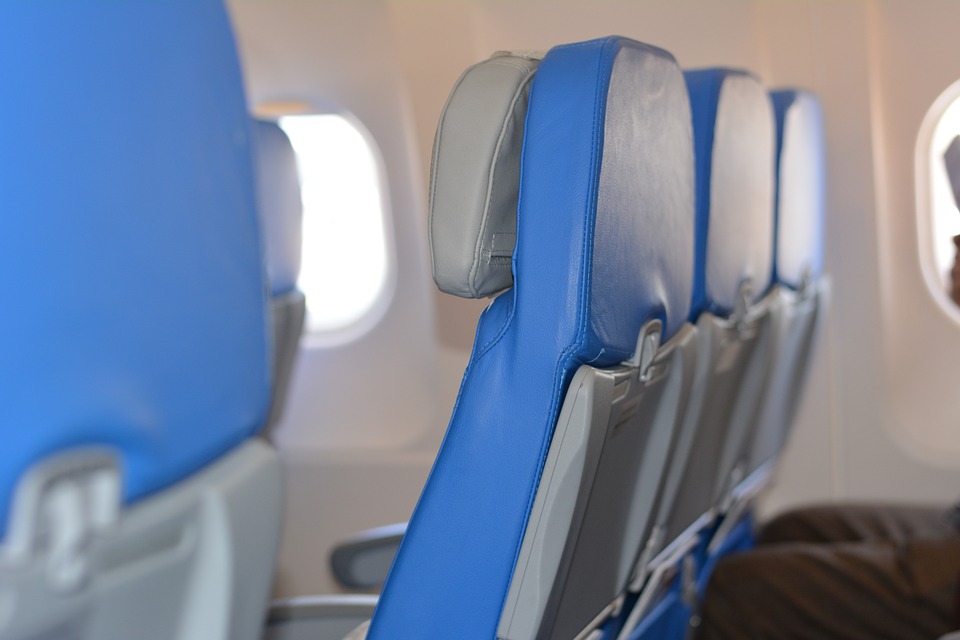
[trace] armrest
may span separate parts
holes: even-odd
[[[370,595],[324,595],[294,598],[274,602],[270,608],[262,640],[345,640],[349,633],[351,639],[364,637],[365,633],[357,629],[372,618],[378,597]],[[357,631],[359,635],[352,634]]]
[[[345,587],[353,589],[373,589],[381,587],[385,580],[406,530],[407,523],[399,523],[363,531],[342,542],[335,547],[331,555],[331,568],[336,580]]]
[[[951,632],[940,637],[939,640],[960,640],[960,630]]]

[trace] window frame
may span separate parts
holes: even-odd
[[[306,312],[301,339],[301,348],[327,348],[338,347],[358,340],[368,333],[383,319],[395,293],[397,270],[388,178],[383,153],[369,129],[352,111],[331,105],[300,101],[273,101],[259,105],[255,111],[258,116],[275,121],[288,136],[296,152],[296,144],[290,134],[282,125],[282,119],[291,117],[334,116],[342,118],[360,135],[371,157],[376,179],[380,214],[379,218],[383,251],[383,271],[378,285],[361,313],[341,326],[311,328],[310,324],[308,295]],[[302,291],[303,264],[309,249],[306,244],[307,237],[301,228],[301,269],[298,274],[297,287]],[[303,177],[298,155],[298,176],[303,190]],[[308,213],[304,206],[304,217]]]
[[[935,171],[945,172],[942,158],[934,161],[933,150],[939,126],[950,108],[960,109],[960,78],[944,90],[928,108],[918,132],[915,153],[915,182],[917,237],[919,257],[922,275],[929,293],[943,313],[960,325],[960,307],[951,298],[948,290],[949,282],[943,280],[937,260],[934,235],[937,225],[934,218],[937,214],[934,189]]]

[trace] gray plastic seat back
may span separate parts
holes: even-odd
[[[581,366],[565,398],[538,491],[497,636],[506,639],[573,637],[598,625],[618,609],[629,584],[645,569],[654,515],[658,504],[666,465],[674,446],[679,407],[689,401],[695,363],[696,329],[688,326],[658,351],[655,343],[638,347],[638,361],[613,370]]]
[[[764,393],[761,409],[758,413],[756,432],[749,455],[749,474],[777,457],[784,448],[805,384],[806,374],[814,347],[823,296],[823,289],[812,283],[803,295],[787,289],[777,288],[772,306],[772,328],[774,351],[771,369]]]
[[[696,380],[692,403],[685,408],[676,451],[668,475],[660,518],[665,529],[663,540],[668,543],[681,535],[703,515],[716,513],[723,505],[736,479],[736,457],[731,454],[749,434],[749,426],[753,424],[763,386],[760,377],[766,373],[771,339],[770,317],[765,306],[759,313],[741,326],[708,314],[703,315],[697,326],[699,338]]]

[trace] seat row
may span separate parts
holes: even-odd
[[[717,557],[751,544],[749,508],[783,446],[803,381],[820,304],[823,175],[821,115],[815,97],[803,91],[768,92],[752,74],[724,68],[683,72],[669,53],[628,39],[614,37],[552,48],[545,56],[502,52],[467,70],[456,84],[438,126],[432,168],[430,233],[434,277],[441,290],[465,297],[497,296],[483,313],[447,434],[379,598],[367,638],[682,638]]]
[[[717,556],[750,540],[740,516],[781,448],[797,397],[820,303],[821,129],[815,98],[802,92],[767,93],[750,74],[724,70],[683,73],[669,53],[622,37],[555,47],[544,57],[505,53],[468,70],[451,95],[439,128],[431,177],[431,247],[436,284],[463,296],[497,296],[483,314],[450,426],[366,633],[371,638],[483,638],[652,637],[686,617]],[[278,456],[258,437],[283,407],[274,392],[284,381],[304,310],[296,282],[298,201],[292,151],[276,125],[250,123],[228,20],[220,0],[73,7],[54,22],[43,8],[20,6],[0,22],[0,79],[22,99],[5,103],[0,175],[0,191],[13,214],[0,217],[0,278],[17,308],[5,316],[0,363],[0,412],[5,426],[0,475],[0,638],[256,638],[269,588],[279,531],[281,491]],[[292,638],[311,626],[289,614],[267,631],[270,638]]]

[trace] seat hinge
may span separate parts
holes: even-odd
[[[744,282],[741,286],[739,291],[735,308],[731,316],[731,322],[742,339],[749,339],[754,335],[756,327],[756,313],[753,312],[753,290],[752,285],[748,282]]]
[[[41,562],[48,587],[54,592],[71,593],[83,589],[90,576],[90,551],[95,540],[116,524],[119,518],[121,491],[121,476],[118,458],[108,449],[89,448],[52,456],[27,471],[18,485],[9,520],[7,542],[0,547],[0,564],[16,568]]]
[[[661,320],[655,319],[647,322],[642,326],[638,336],[636,348],[631,358],[623,363],[626,365],[637,368],[639,380],[645,382],[649,380],[652,374],[652,365],[660,348],[662,329]]]
[[[806,267],[802,273],[800,283],[797,292],[801,300],[808,300],[813,294],[814,289],[813,282],[813,275],[810,268]]]

